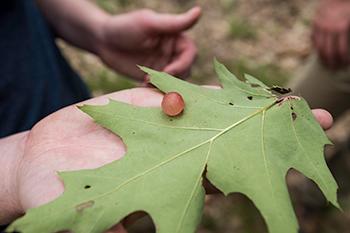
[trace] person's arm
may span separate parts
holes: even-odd
[[[21,159],[24,154],[24,149],[28,133],[27,131],[23,133],[17,134],[6,138],[0,139],[0,225],[8,223],[15,218],[19,217],[22,213],[18,196],[17,195],[17,172],[19,168]]]
[[[47,20],[59,37],[76,46],[96,54],[97,52],[97,45],[101,42],[103,23],[111,16],[87,0],[37,0],[38,5]]]

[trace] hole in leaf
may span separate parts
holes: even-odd
[[[92,187],[90,185],[86,185],[85,184],[84,189],[90,189]]]
[[[203,181],[202,181],[204,188],[205,186],[206,194],[215,194],[220,193],[219,189],[214,185],[205,177],[203,177]]]
[[[286,176],[286,181],[288,185],[288,189],[289,191],[292,195],[293,202],[297,203],[301,203],[305,202],[305,200],[301,194],[307,192],[311,195],[312,195],[312,199],[306,199],[310,201],[311,202],[307,202],[308,206],[308,208],[312,208],[314,210],[321,208],[321,209],[328,205],[328,202],[324,196],[321,190],[319,189],[317,184],[313,181],[304,176],[304,175],[297,170],[293,169],[289,169]],[[337,161],[341,163],[345,161]],[[335,164],[333,165],[339,166],[339,164]]]
[[[248,96],[246,97],[250,100],[253,100],[253,96]]]
[[[294,112],[291,113],[291,114],[293,121],[295,121],[297,117],[297,114]]]
[[[211,194],[220,193],[220,192],[206,177],[207,170],[207,166],[206,166],[204,171],[203,173],[203,177],[202,184],[205,189],[205,190],[207,194]]]
[[[231,102],[229,102],[229,105],[233,106],[234,104]]]
[[[294,110],[293,106],[291,106],[290,109],[293,110]]]
[[[151,217],[144,211],[137,211],[124,218],[123,223],[123,225],[127,228],[127,232],[130,233],[137,233],[156,232],[155,224],[154,223]]]
[[[255,206],[252,201],[242,194],[234,193],[235,194],[230,194],[226,197],[223,195],[208,196],[205,207],[204,214],[202,221],[202,225],[204,229],[214,229],[208,232],[233,232],[226,229],[237,229],[237,221],[239,224],[239,232],[251,232],[268,233],[266,224],[263,218],[258,210]],[[233,219],[236,221],[229,221]]]

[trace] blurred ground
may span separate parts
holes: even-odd
[[[165,0],[161,1],[151,0],[94,0],[98,4],[111,13],[118,13],[141,8],[149,8],[159,11],[176,13],[184,11],[194,5],[200,5],[203,9],[203,17],[196,27],[190,33],[197,43],[199,48],[199,57],[193,68],[192,76],[189,81],[201,84],[213,84],[217,82],[212,66],[213,56],[222,61],[233,71],[240,76],[244,73],[252,74],[268,84],[284,85],[298,71],[311,51],[309,40],[311,19],[318,1],[314,0],[305,1],[299,0],[205,0],[198,1],[190,0]],[[343,213],[326,204],[316,186],[302,176],[292,171],[288,179],[296,211],[304,233],[350,233],[350,181],[350,156],[349,151],[350,113],[343,120],[329,134],[335,143],[335,147],[328,149],[330,167],[340,185],[339,198],[344,211]],[[264,222],[252,203],[243,196],[237,194],[226,197],[209,197],[199,233],[265,233],[266,229]],[[106,93],[132,87],[138,84],[116,74],[101,65],[97,58],[60,42],[62,47],[74,66],[84,78],[95,95]],[[153,232],[148,220],[143,220],[130,231],[146,233]]]

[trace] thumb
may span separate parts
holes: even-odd
[[[330,128],[332,126],[333,122],[333,118],[331,114],[327,111],[323,109],[313,109],[312,111],[314,115],[314,116],[324,130],[326,130]]]
[[[153,15],[153,17],[150,17],[150,29],[153,33],[157,33],[176,34],[186,30],[192,27],[199,19],[201,15],[201,8],[199,7],[193,7],[193,8],[186,12],[182,14],[160,14],[158,13]]]

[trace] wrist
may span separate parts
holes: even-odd
[[[117,42],[117,39],[113,33],[111,36],[111,22],[113,22],[115,16],[109,14],[104,17],[99,19],[98,23],[96,25],[95,41],[94,46],[95,52],[93,52],[103,60],[103,57],[106,51],[107,50],[111,50],[111,45],[110,47],[111,40],[112,38],[113,42]],[[112,29],[115,29],[115,25],[113,25]],[[113,43],[113,45],[117,44],[118,43]]]
[[[17,178],[18,170],[24,154],[26,141],[28,136],[28,131],[23,133],[17,134],[6,138],[0,139],[0,162],[1,166],[0,173],[1,180],[0,181],[1,186],[0,193],[0,224],[5,224],[9,222],[23,214],[23,210],[20,204],[18,193],[18,187]]]
[[[90,34],[92,38],[90,40],[90,47],[92,51],[95,55],[99,55],[100,47],[104,45],[105,43],[105,36],[106,32],[105,26],[112,16],[104,11],[100,11],[95,16],[93,20],[93,23],[89,24],[91,25],[91,30],[90,28],[91,33],[88,34]]]

